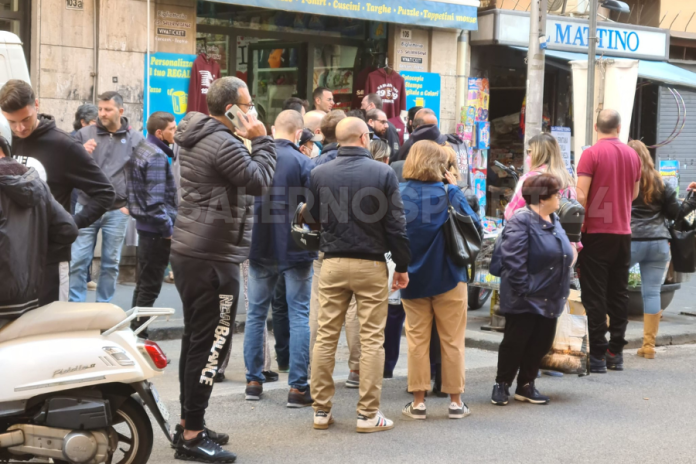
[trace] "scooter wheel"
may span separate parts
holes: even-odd
[[[119,408],[116,412],[112,427],[118,436],[118,444],[115,450],[110,450],[113,454],[111,464],[147,464],[152,450],[154,437],[151,422],[143,406],[132,398],[128,398]],[[69,464],[68,461],[53,460],[57,464]]]

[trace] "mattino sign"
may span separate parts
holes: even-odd
[[[597,53],[611,56],[653,60],[668,60],[669,40],[668,31],[661,29],[626,25],[618,23],[600,22],[597,29]],[[488,44],[497,44],[527,47],[529,42],[529,13],[513,11],[495,10],[479,14],[479,30],[472,33],[471,45]],[[589,25],[587,20],[548,15],[546,25],[547,43],[548,49],[585,53],[588,49]]]

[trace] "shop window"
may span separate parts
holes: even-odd
[[[225,76],[229,75],[229,51],[230,39],[229,35],[217,34],[202,33],[198,32],[196,42],[197,54],[206,53],[208,57],[218,62],[220,68],[221,76]]]
[[[334,109],[343,109],[347,111],[351,108],[353,97],[354,68],[358,54],[358,47],[342,46],[336,45],[315,46],[314,61],[313,88],[321,87],[325,87],[331,90],[333,94],[335,103]]]
[[[29,57],[30,51],[30,14],[31,2],[28,0],[0,0],[0,30],[10,32],[18,36],[23,43],[24,52],[27,59],[27,63],[30,63]]]

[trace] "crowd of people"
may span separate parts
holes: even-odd
[[[334,423],[335,367],[337,344],[344,326],[350,353],[346,387],[359,389],[356,432],[367,433],[391,430],[395,423],[380,411],[382,379],[394,377],[404,327],[408,348],[408,390],[414,397],[402,410],[404,417],[426,420],[426,393],[449,397],[448,418],[461,419],[472,413],[462,399],[465,388],[465,345],[468,269],[450,258],[443,229],[452,210],[469,217],[482,234],[478,202],[468,194],[469,176],[458,169],[462,149],[455,136],[442,135],[433,109],[416,107],[409,110],[404,144],[383,111],[379,94],[365,95],[360,111],[335,111],[332,91],[320,87],[311,95],[314,108],[299,98],[289,98],[275,121],[260,122],[245,82],[228,76],[214,81],[207,95],[208,114],[191,112],[177,125],[173,115],[159,111],[147,117],[146,138],[123,117],[123,98],[114,91],[99,96],[98,108],[87,104],[77,111],[73,135],[59,130],[50,116],[42,114],[30,85],[12,79],[0,91],[0,108],[12,128],[14,155],[38,159],[46,174],[45,184],[34,169],[12,159],[9,143],[0,139],[0,216],[2,270],[21,262],[24,271],[0,292],[0,326],[41,305],[61,300],[85,301],[98,231],[103,235],[96,301],[110,302],[115,291],[121,253],[131,216],[139,237],[138,271],[132,306],[154,306],[170,263],[185,315],[179,367],[181,418],[173,437],[177,459],[233,463],[236,454],[222,448],[230,437],[206,427],[205,414],[214,384],[224,380],[239,304],[244,298],[247,315],[243,351],[246,374],[246,401],[262,401],[265,383],[279,380],[270,367],[274,351],[279,371],[288,373],[288,408],[313,407],[313,429],[326,430]],[[621,120],[616,110],[600,111],[596,127],[599,141],[581,155],[577,181],[565,168],[557,141],[546,133],[530,139],[529,166],[505,212],[507,223],[495,251],[491,270],[501,276],[500,311],[507,318],[491,400],[495,405],[508,405],[513,380],[518,379],[513,399],[542,405],[551,401],[534,385],[541,362],[553,343],[557,320],[565,307],[576,262],[589,323],[591,373],[622,370],[628,310],[628,268],[639,262],[645,306],[644,343],[638,355],[653,359],[660,316],[659,290],[670,259],[666,221],[696,210],[696,201],[678,202],[674,189],[662,182],[644,143],[620,143]],[[578,200],[587,209],[581,243],[571,243],[556,213],[562,197]],[[319,251],[303,246],[290,232],[296,214],[307,232],[320,231]],[[274,350],[266,329],[269,309],[273,314]]]

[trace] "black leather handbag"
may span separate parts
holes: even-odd
[[[474,265],[477,257],[481,249],[482,239],[476,227],[476,225],[472,217],[458,213],[455,209],[449,202],[449,195],[446,191],[448,206],[448,218],[443,226],[445,238],[446,251],[449,256],[455,265],[463,267]],[[451,188],[457,188],[455,185]]]
[[[696,235],[695,224],[689,224],[681,214],[680,214],[669,228],[671,237],[670,244],[673,267],[676,272],[687,273],[692,273],[696,272]],[[689,192],[687,199],[694,195],[694,192]]]

